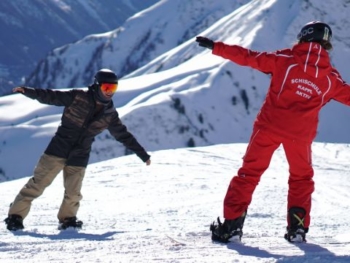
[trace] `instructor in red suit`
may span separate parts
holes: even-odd
[[[319,21],[313,21],[305,25],[297,36],[298,42],[291,48],[271,52],[259,52],[247,49],[237,45],[230,45],[220,42],[215,42],[207,38],[199,36],[196,40],[200,46],[212,49],[212,54],[222,57],[243,66],[248,66],[271,76],[271,82],[263,105],[255,120],[252,134],[241,167],[231,181],[224,200],[224,223],[221,223],[219,218],[211,225],[212,239],[216,241],[225,243],[231,241],[240,240],[243,234],[242,230],[248,207],[251,202],[253,193],[263,173],[269,166],[273,153],[282,144],[289,166],[289,182],[287,217],[287,230],[284,238],[291,242],[304,242],[310,223],[311,197],[314,190],[313,171],[311,155],[311,144],[316,135],[319,112],[324,105],[333,100],[350,106],[350,86],[344,82],[336,69],[331,65],[328,52],[332,49],[331,39],[333,34],[330,26]]]

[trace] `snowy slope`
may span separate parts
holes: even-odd
[[[285,219],[288,170],[283,150],[279,148],[274,156],[270,167],[263,177],[257,188],[245,222],[243,244],[214,245],[210,239],[209,225],[218,216],[222,217],[222,202],[231,178],[239,167],[247,144],[234,144],[153,152],[151,166],[145,166],[135,155],[113,159],[88,166],[83,188],[83,199],[78,216],[84,223],[84,228],[79,233],[72,231],[58,232],[56,217],[63,193],[61,174],[56,180],[33,205],[30,214],[25,220],[25,231],[16,233],[7,232],[4,223],[0,229],[0,261],[12,263],[53,262],[223,262],[247,262],[251,263],[274,262],[343,263],[350,262],[349,197],[348,161],[350,157],[349,145],[316,143],[313,148],[315,173],[316,190],[313,196],[312,220],[307,244],[291,245],[283,239],[286,223]],[[1,215],[5,218],[9,204],[28,178],[0,183]],[[21,163],[27,162],[24,158]]]
[[[209,37],[216,41],[223,41],[230,44],[237,44],[260,51],[271,51],[292,46],[296,41],[296,36],[302,26],[308,21],[317,20],[325,21],[330,24],[333,29],[333,44],[334,48],[330,53],[332,63],[338,70],[345,81],[350,82],[348,67],[348,62],[350,58],[349,23],[347,17],[350,10],[349,1],[332,2],[308,1],[288,1],[267,0],[263,1],[252,1],[224,17],[215,24],[200,34]],[[252,123],[260,107],[270,79],[259,72],[241,67],[226,60],[218,60],[214,65],[210,62],[214,60],[209,52],[195,46],[193,38],[182,45],[165,53],[139,69],[126,76],[128,78],[164,71],[177,68],[172,72],[178,72],[179,65],[190,65],[186,70],[190,71],[197,66],[187,62],[192,61],[201,65],[202,75],[207,76],[205,84],[214,89],[227,89],[226,96],[232,98],[233,89],[237,89],[247,94],[249,103],[247,111],[236,114],[244,117],[247,121]],[[350,142],[350,128],[349,124],[350,112],[347,106],[332,102],[321,111],[318,136],[315,138],[319,141],[344,142]],[[247,136],[239,137],[233,134],[232,140],[237,141],[246,140]],[[221,99],[221,92],[212,94],[212,100]],[[192,103],[188,105],[194,112],[199,109]],[[220,119],[225,119],[227,111],[219,111],[224,117]],[[239,124],[247,128],[240,118]],[[236,92],[238,104],[241,102]],[[221,80],[214,83],[213,80]],[[236,134],[242,135],[241,131]],[[215,72],[214,67],[218,68]]]

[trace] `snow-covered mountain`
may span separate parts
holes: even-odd
[[[152,152],[152,165],[146,166],[135,156],[125,156],[90,165],[86,172],[82,191],[83,197],[77,217],[84,222],[82,231],[71,230],[57,231],[57,212],[63,196],[63,175],[59,174],[53,184],[32,204],[30,213],[24,220],[25,230],[12,233],[7,230],[4,223],[0,223],[0,263],[74,262],[95,263],[99,262],[128,263],[230,263],[350,263],[349,199],[350,195],[349,168],[347,164],[350,157],[349,145],[314,143],[315,182],[316,188],[312,198],[311,224],[307,237],[307,243],[291,244],[283,239],[286,225],[286,208],[288,181],[288,165],[282,148],[277,150],[269,168],[263,176],[254,194],[244,225],[242,244],[216,244],[211,241],[209,226],[219,215],[222,220],[222,207],[223,199],[232,176],[236,173],[247,145],[243,144],[218,145],[193,149],[181,149]],[[7,216],[8,206],[29,177],[0,183],[0,213],[3,220]],[[29,161],[19,156],[15,161],[20,165]]]
[[[254,119],[264,99],[269,82],[269,77],[251,69],[237,66],[230,62],[212,55],[210,51],[199,47],[192,38],[168,51],[120,80],[118,91],[114,97],[114,102],[123,121],[148,151],[228,143],[247,142],[250,136]],[[334,2],[307,1],[261,0],[247,3],[222,18],[199,34],[231,43],[236,43],[256,49],[272,50],[292,45],[301,26],[308,21],[318,19],[328,22],[332,26],[334,33],[334,49],[331,53],[332,60],[347,81],[346,63],[350,57],[348,46],[349,37],[347,17],[349,6],[348,1]],[[0,170],[3,180],[18,178],[31,174],[33,167],[24,164],[13,166],[12,162],[17,158],[19,146],[24,147],[20,154],[35,164],[59,124],[62,108],[43,105],[17,94],[0,98],[0,137],[2,141],[0,145]],[[316,141],[339,143],[350,143],[350,111],[347,107],[331,102],[321,113],[319,131]],[[97,137],[93,147],[90,163],[125,155],[126,150],[107,133]],[[156,9],[174,1],[163,1],[151,9]],[[180,35],[183,29],[177,28],[172,35]],[[338,11],[339,2],[344,9]],[[147,14],[148,10],[138,15],[143,16]],[[67,62],[65,66],[70,67],[71,63]],[[92,82],[92,76],[88,82]]]
[[[10,1],[0,1],[0,31],[2,36],[0,40],[0,95],[8,93],[10,89],[14,86],[22,83],[22,78],[27,76],[34,70],[40,59],[43,59],[47,54],[52,49],[78,40],[89,34],[104,32],[109,31],[119,26],[128,18],[132,15],[150,6],[160,0],[144,0],[140,1],[136,0],[88,0],[90,1],[82,0],[12,0]]]
[[[27,85],[44,88],[62,88],[84,86],[90,83],[95,72],[102,67],[113,69],[121,77],[143,66],[152,60],[192,38],[215,23],[219,19],[228,14],[250,0],[241,0],[237,1],[225,0],[218,1],[212,0],[185,1],[181,0],[163,0],[150,8],[134,15],[130,18],[120,27],[112,31],[102,34],[90,35],[75,43],[63,46],[52,51],[37,67],[26,82]]]

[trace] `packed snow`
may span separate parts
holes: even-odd
[[[78,216],[84,222],[83,229],[79,231],[68,230],[58,231],[56,215],[63,196],[62,177],[60,173],[53,184],[47,188],[43,195],[34,201],[29,216],[24,220],[25,230],[17,232],[9,232],[4,225],[0,230],[0,262],[202,262],[319,262],[350,262],[349,200],[350,196],[349,166],[350,146],[344,144],[314,143],[313,149],[316,189],[313,195],[312,221],[306,243],[297,245],[289,243],[283,239],[286,223],[286,204],[288,169],[283,150],[277,149],[270,166],[257,188],[246,219],[242,244],[218,244],[211,241],[209,226],[219,215],[222,219],[222,203],[228,184],[238,168],[246,148],[246,144],[232,144],[183,149],[156,151],[151,153],[152,162],[151,166],[147,166],[134,155],[117,158],[90,165],[87,170],[83,188],[83,198]],[[5,218],[10,204],[20,189],[30,177],[0,183],[1,214]],[[27,161],[18,151],[18,160],[13,160],[20,165]]]

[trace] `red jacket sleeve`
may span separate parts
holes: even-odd
[[[335,84],[336,82],[335,88],[335,92],[334,90],[333,95],[332,99],[344,104],[350,106],[350,85],[345,82],[341,77],[339,73],[333,67],[332,75],[335,79]]]
[[[228,45],[221,42],[215,42],[212,54],[223,57],[223,58],[228,59],[242,66],[248,66],[267,74],[272,74],[275,70],[275,65],[276,53],[258,52],[247,49],[237,45]]]

